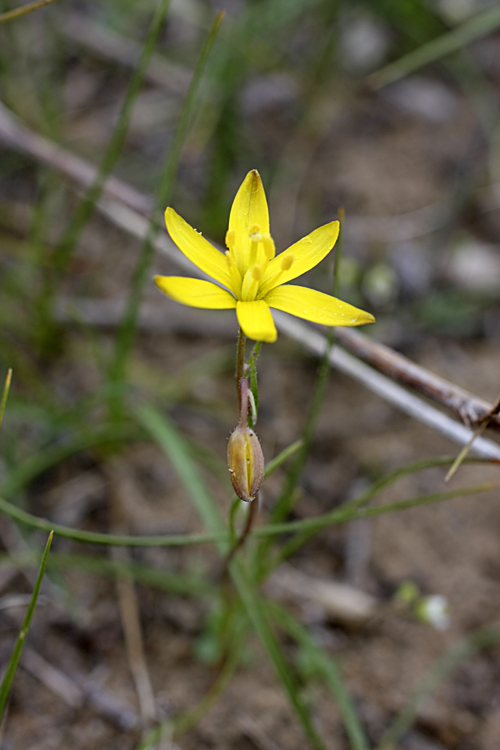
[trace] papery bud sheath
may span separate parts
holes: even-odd
[[[254,431],[246,426],[238,425],[229,438],[227,455],[229,471],[235,492],[240,499],[247,502],[254,500],[258,492],[264,476],[264,459],[260,443]]]
[[[240,402],[240,419],[238,425],[229,438],[227,454],[229,471],[235,492],[240,499],[247,502],[254,500],[258,492],[264,476],[264,459],[259,440],[255,433],[247,424],[249,409],[249,386],[246,378],[242,378],[239,382]]]

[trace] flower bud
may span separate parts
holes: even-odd
[[[254,431],[248,426],[249,392],[248,382],[246,378],[242,378],[239,383],[240,401],[240,419],[238,425],[229,438],[227,453],[229,471],[235,492],[240,499],[247,502],[254,500],[258,492],[264,476],[264,459],[260,443]]]
[[[229,471],[235,492],[240,499],[247,502],[254,500],[262,483],[264,474],[264,459],[259,440],[254,431],[246,426],[239,424],[229,438],[227,455]]]

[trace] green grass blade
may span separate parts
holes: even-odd
[[[500,27],[500,7],[496,6],[475,16],[458,27],[427,43],[371,75],[368,79],[370,85],[377,90],[406,76],[433,62],[438,60],[451,53],[459,51],[465,46],[476,40],[493,32]]]
[[[334,344],[335,328],[328,328],[327,341],[324,354],[320,363],[312,397],[302,434],[302,445],[289,469],[271,516],[271,522],[278,522],[285,519],[294,505],[295,490],[307,459],[309,455],[317,423],[325,396],[331,372],[329,361],[330,354]],[[337,242],[334,249],[334,272],[332,282],[332,290],[335,296],[339,285],[339,269],[342,255],[343,237],[342,224]],[[267,557],[268,544],[262,544],[258,554],[263,560]],[[343,219],[343,210],[338,217]]]
[[[374,507],[353,509],[346,509],[340,508],[315,518],[307,519],[286,523],[269,525],[262,530],[257,530],[253,533],[260,536],[264,530],[268,534],[289,533],[294,531],[315,533],[328,526],[369,517],[382,515],[393,512],[441,502],[447,500],[490,491],[499,486],[491,481],[480,484],[445,492],[419,496],[406,500]]]
[[[26,639],[36,605],[42,581],[53,536],[52,531],[49,536],[41,562],[39,571],[29,606],[20,631],[11,657],[8,663],[0,688],[0,722],[3,717],[13,681]]]
[[[140,58],[132,77],[114,129],[98,170],[95,180],[86,192],[78,206],[71,224],[56,248],[54,259],[55,266],[61,271],[67,267],[75,247],[93,211],[94,207],[100,196],[105,182],[111,173],[123,149],[135,103],[142,87],[148,66],[170,7],[170,0],[159,0],[155,11],[142,49]]]
[[[0,23],[2,23],[16,19],[44,7],[57,1],[58,0],[36,0],[36,2],[29,3],[24,6],[0,14]]]
[[[266,464],[264,478],[267,478],[285,462],[302,448],[303,444],[303,440],[298,440],[290,445]]]
[[[168,419],[147,405],[137,410],[137,417],[144,428],[149,431],[166,453],[189,494],[196,510],[206,527],[212,532],[219,532],[226,527],[222,516],[214,500],[199,476],[197,468],[191,458],[188,445]],[[324,750],[324,745],[316,731],[306,706],[302,699],[296,682],[287,664],[277,640],[266,618],[265,609],[259,595],[250,582],[242,566],[235,560],[230,567],[231,575],[236,588],[245,606],[248,615],[262,643],[287,696],[313,747],[317,750]],[[222,555],[228,551],[228,542],[219,541],[217,545]]]
[[[0,511],[15,520],[30,527],[46,531],[53,530],[56,535],[75,540],[79,542],[112,546],[148,547],[159,546],[183,546],[191,544],[216,543],[220,551],[227,549],[231,541],[231,535],[226,531],[213,532],[205,534],[142,536],[115,535],[83,531],[63,526],[33,515],[13,505],[0,497]],[[426,496],[420,496],[411,499],[373,508],[344,511],[340,509],[315,518],[292,522],[269,525],[254,529],[251,534],[256,537],[265,537],[294,532],[307,532],[310,536],[329,526],[375,515],[381,515],[478,493],[490,491],[496,486],[492,482],[479,485]],[[207,495],[211,499],[199,478],[192,485],[193,492],[198,492],[197,486],[201,486],[205,495],[202,499],[198,498],[196,504],[202,511],[208,522],[220,515],[214,503],[212,509],[206,508]],[[193,465],[187,454],[177,459],[174,452],[178,448],[173,448],[175,460],[180,460],[183,469]],[[160,446],[165,440],[165,451],[170,450],[164,437],[158,437]],[[302,544],[305,537],[300,537]]]
[[[204,597],[214,595],[216,590],[213,584],[203,577],[190,574],[174,573],[148,565],[131,562],[121,562],[97,555],[83,555],[59,553],[52,551],[47,562],[47,569],[59,571],[76,570],[93,575],[112,578],[125,577],[145,586],[180,596],[193,596]],[[17,569],[28,570],[33,568],[36,564],[31,554],[0,554],[0,569]]]
[[[315,728],[309,711],[301,696],[298,684],[287,663],[280,645],[268,621],[267,609],[269,604],[264,601],[251,581],[243,566],[236,559],[231,566],[231,575],[236,588],[246,608],[248,616],[256,632],[260,639],[270,661],[288,699],[312,746],[316,750],[325,750],[325,745]]]
[[[8,498],[13,496],[27,485],[43,472],[72,456],[82,451],[102,445],[123,442],[138,438],[137,428],[130,425],[105,425],[101,427],[83,428],[76,434],[61,444],[57,444],[43,449],[39,449],[34,455],[20,463],[15,469],[10,472],[0,489],[1,494]]]
[[[195,726],[217,701],[225,690],[234,674],[241,659],[241,650],[244,645],[241,631],[235,637],[235,642],[216,679],[198,705],[188,712],[166,720],[154,728],[142,741],[136,750],[156,750],[161,739],[167,732],[176,738]]]
[[[62,554],[53,552],[50,556],[48,563],[48,569],[65,570],[69,568],[100,576],[117,578],[122,577],[132,579],[141,585],[181,596],[191,596],[204,597],[213,595],[215,591],[212,584],[205,578],[177,572],[171,573],[167,570],[132,562],[121,562],[105,557],[85,555]]]
[[[113,360],[110,370],[110,378],[115,382],[124,378],[128,356],[134,340],[139,309],[144,286],[147,280],[155,250],[153,241],[159,229],[164,210],[171,196],[182,148],[193,112],[196,97],[211,49],[214,43],[225,13],[221,11],[217,16],[200,53],[186,97],[184,101],[177,129],[167,159],[156,195],[155,206],[147,234],[141,249],[131,284],[127,306],[119,332]]]
[[[188,443],[176,429],[168,418],[149,406],[143,406],[137,410],[136,415],[140,424],[155,440],[165,452],[189,495],[198,514],[209,532],[217,534],[225,529],[225,524],[221,513],[214,501],[206,485],[201,478],[192,459]],[[224,551],[226,545],[221,541],[218,545],[220,551]]]
[[[343,513],[348,518],[351,513],[351,520],[357,517],[356,512],[367,505],[384,489],[407,475],[429,468],[448,465],[451,460],[447,457],[437,457],[414,462],[396,470],[378,480],[358,497],[354,498],[329,514],[336,517],[336,522],[344,522],[338,520]],[[273,568],[285,560],[313,536],[317,532],[312,528],[305,528],[295,537],[287,542],[280,550],[273,563]],[[465,463],[478,463],[483,464],[491,463],[486,459],[471,458],[466,460]],[[404,502],[414,503],[414,500]],[[442,499],[449,499],[448,496]]]
[[[216,543],[227,546],[230,538],[227,532],[203,534],[136,536],[118,535],[84,531],[53,523],[48,520],[29,513],[0,497],[0,511],[17,522],[32,528],[45,531],[53,530],[55,535],[83,543],[110,546],[145,547],[180,546],[199,544]]]
[[[464,661],[480,651],[497,645],[500,641],[500,627],[494,626],[477,631],[451,647],[435,664],[428,673],[395,720],[385,732],[376,750],[394,750],[400,738],[411,726],[415,720],[420,709],[452,671]]]
[[[299,645],[306,652],[316,671],[324,680],[331,692],[339,708],[352,750],[368,750],[369,745],[364,731],[354,705],[346,688],[339,668],[335,660],[323,649],[316,643],[307,630],[293,615],[283,608],[273,604],[272,613],[279,625],[289,632]]]
[[[7,373],[1,400],[0,403],[0,428],[2,423],[7,401],[11,383],[12,375],[12,369],[9,369]]]

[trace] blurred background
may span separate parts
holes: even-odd
[[[149,0],[62,1],[0,25],[0,378],[13,367],[13,383],[0,436],[0,496],[39,517],[82,530],[130,534],[189,533],[203,528],[171,463],[133,413],[145,404],[167,415],[184,435],[203,476],[225,513],[231,500],[225,462],[226,440],[236,421],[233,377],[236,322],[233,313],[191,310],[164,298],[152,284],[153,273],[184,274],[169,256],[143,240],[151,211],[159,227],[166,203],[213,242],[223,245],[232,199],[248,170],[259,169],[268,196],[272,232],[278,252],[345,210],[339,297],[374,313],[378,323],[363,332],[492,403],[500,396],[500,11],[495,0],[220,0],[173,0],[170,6]],[[219,623],[206,585],[217,564],[215,553],[205,547],[134,550],[127,555],[58,538],[3,730],[0,748],[138,748],[143,727],[196,706],[213,678]],[[378,614],[356,624],[276,581],[267,593],[285,600],[340,664],[373,748],[422,676],[457,639],[498,620],[500,511],[492,494],[328,529],[298,551],[290,563],[303,574],[342,582],[374,598]],[[384,474],[410,462],[457,451],[446,439],[399,413],[347,378],[333,371],[291,519],[321,514],[352,498]],[[177,741],[182,748],[302,749],[305,740],[258,644],[251,639],[230,690]],[[417,717],[398,747],[414,750],[497,750],[500,744],[498,647],[464,661]],[[267,460],[301,436],[319,365],[296,343],[282,335],[261,353],[259,433]],[[7,661],[24,611],[12,597],[31,591],[44,535],[1,516],[0,662]],[[295,660],[327,748],[350,748],[336,706],[297,651],[285,642],[290,660]],[[451,610],[447,629],[437,630],[393,604],[398,589],[410,579],[424,595],[444,595]],[[443,491],[442,468],[405,479],[385,495],[392,500]],[[143,656],[135,661],[127,634],[127,601],[141,624]],[[333,262],[330,258],[300,282],[330,292]],[[492,467],[463,466],[456,485],[496,478]],[[264,517],[279,493],[284,474],[278,470],[263,488]],[[124,594],[115,580],[117,563],[126,565],[137,586]],[[146,669],[151,691],[137,688],[137,670]],[[131,82],[149,49],[151,56],[134,91]],[[219,10],[226,12],[216,36],[211,30]],[[102,190],[109,174],[121,181]],[[19,5],[3,1],[2,13]]]

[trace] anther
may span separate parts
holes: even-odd
[[[260,281],[262,278],[262,270],[261,266],[257,265],[254,265],[251,270],[251,272],[252,276],[255,281]]]
[[[284,272],[290,270],[290,269],[293,264],[294,260],[294,256],[292,254],[288,254],[283,257],[280,264],[282,272]]]

